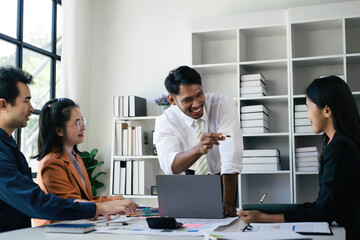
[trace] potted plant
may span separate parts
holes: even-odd
[[[86,151],[84,151],[79,154],[82,159],[88,174],[91,185],[91,188],[93,196],[97,196],[97,189],[98,189],[104,186],[104,183],[101,182],[96,179],[101,175],[106,174],[108,174],[105,172],[99,172],[93,176],[93,173],[96,167],[100,166],[104,164],[104,161],[99,161],[95,159],[95,155],[98,153],[98,149],[94,148],[90,153]]]
[[[162,95],[154,100],[155,103],[159,106],[160,110],[161,115],[170,105],[170,102],[168,100],[167,95],[162,94]]]

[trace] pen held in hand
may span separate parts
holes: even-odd
[[[260,204],[262,204],[264,200],[267,195],[267,193],[264,193],[260,200]]]
[[[230,135],[222,134],[222,137],[225,138],[231,138],[233,136]]]

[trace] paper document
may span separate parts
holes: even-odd
[[[289,230],[302,234],[318,234],[331,235],[332,233],[327,222],[294,222],[290,223],[255,223],[251,224],[252,228],[251,231],[259,232],[260,231],[282,230]]]
[[[133,235],[131,234],[158,235],[181,236],[204,236],[207,232],[211,232],[220,226],[224,226],[228,225],[239,217],[220,219],[196,219],[180,218],[176,218],[176,221],[183,223],[183,227],[178,229],[150,229],[148,226],[144,217],[133,217],[131,218],[118,218],[112,221],[98,223],[96,227],[96,232],[101,233],[126,234]],[[124,220],[127,220],[125,225]]]
[[[289,230],[277,230],[276,231],[272,231],[250,232],[212,232],[205,235],[204,238],[206,240],[229,239],[230,240],[267,240],[273,239],[271,240],[282,239],[311,239]]]

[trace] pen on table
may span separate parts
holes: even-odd
[[[130,223],[124,222],[109,222],[105,224],[107,225],[105,226],[114,225],[122,225],[123,226],[130,225]]]
[[[262,204],[267,195],[267,193],[264,193],[260,200],[260,204]]]

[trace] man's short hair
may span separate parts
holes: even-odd
[[[169,94],[177,95],[179,93],[179,89],[181,85],[192,84],[197,84],[201,86],[201,78],[199,73],[194,69],[187,66],[181,66],[177,68],[172,70],[171,70],[165,80],[165,86]]]
[[[19,94],[19,90],[17,86],[17,82],[21,82],[25,84],[30,84],[33,82],[32,79],[32,75],[21,70],[21,69],[11,66],[6,66],[4,67],[0,67],[0,98],[2,98],[12,105],[15,105],[15,101],[17,97]]]

